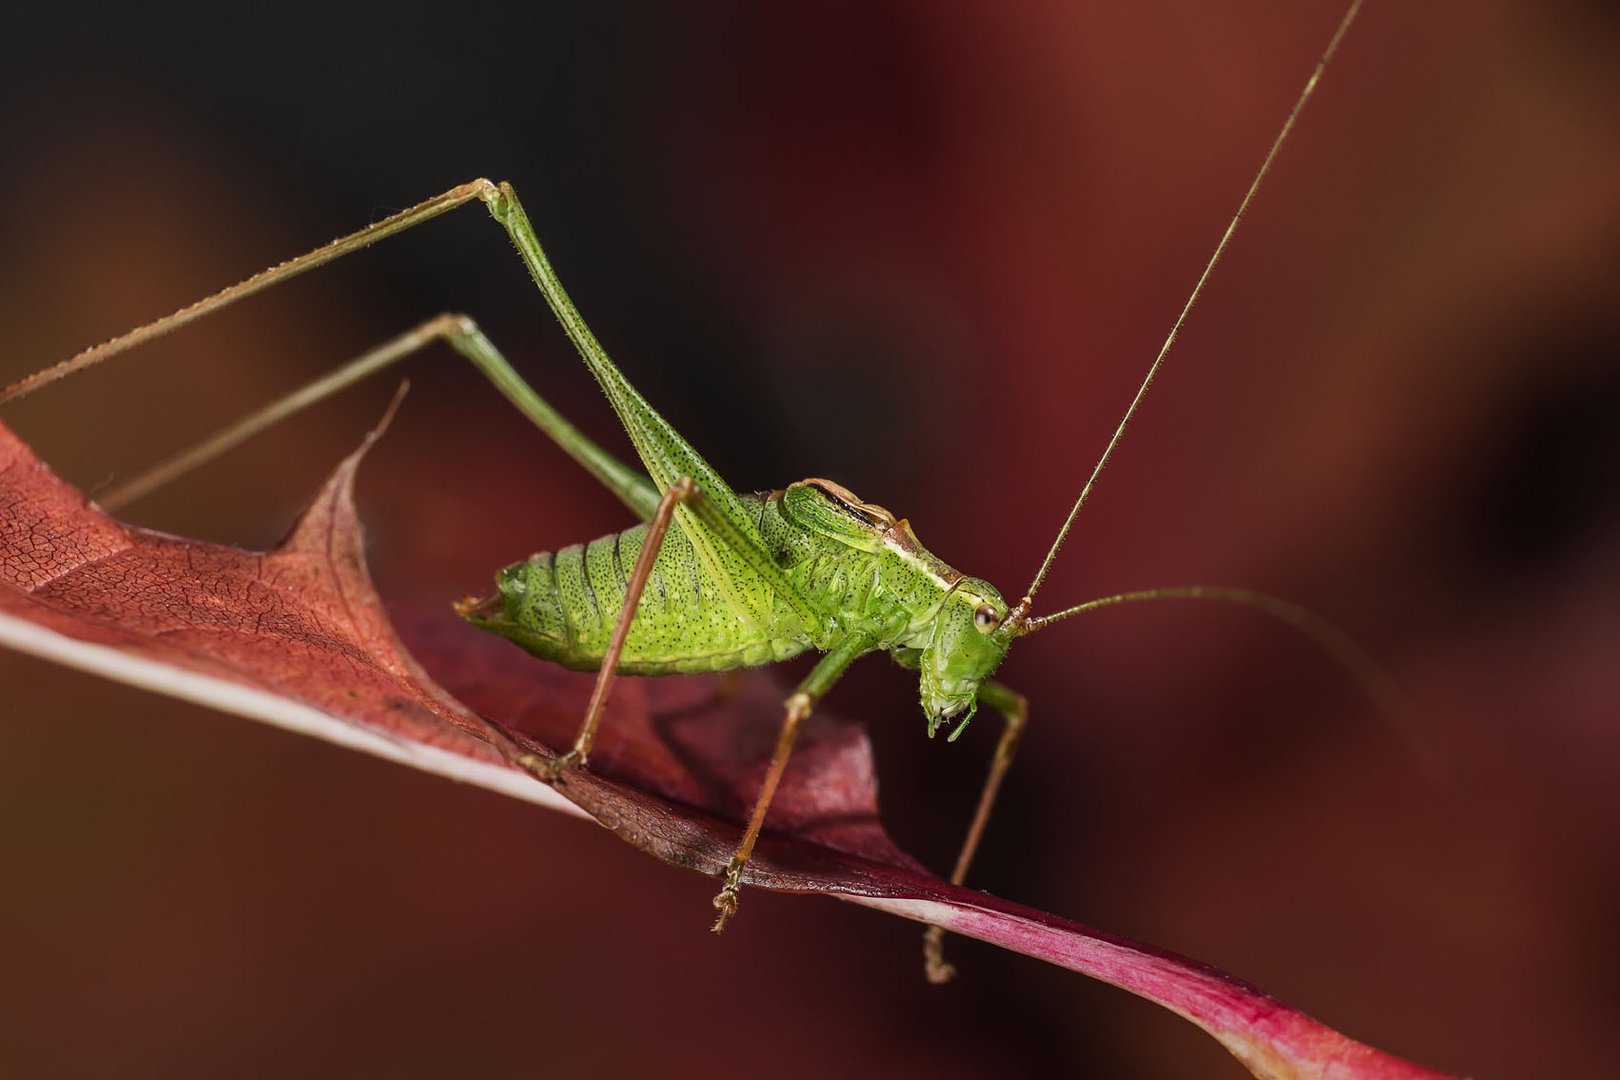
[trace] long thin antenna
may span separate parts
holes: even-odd
[[[1150,600],[1185,599],[1222,601],[1253,608],[1299,631],[1314,641],[1361,686],[1368,698],[1393,720],[1411,711],[1411,706],[1392,678],[1386,674],[1369,653],[1342,629],[1306,607],[1256,590],[1223,586],[1179,586],[1139,590],[1091,600],[1049,615],[1029,618],[1024,624],[1024,633],[1032,633],[1061,620],[1109,606]]]
[[[1138,389],[1057,535],[1040,568],[1018,605],[1018,610],[1027,617],[1030,601],[1042,583],[1076,518],[1151,385],[1188,315],[1199,298],[1213,270],[1223,255],[1231,239],[1294,125],[1314,91],[1327,65],[1344,37],[1362,5],[1363,0],[1352,1],[1278,133],[1228,226],[1213,252]]]
[[[1356,682],[1398,738],[1414,752],[1431,778],[1449,784],[1456,782],[1451,769],[1433,739],[1415,719],[1416,705],[1369,652],[1343,629],[1304,606],[1256,590],[1223,586],[1180,586],[1139,590],[1091,600],[1046,616],[1032,617],[1023,622],[1022,633],[1029,634],[1062,620],[1109,606],[1155,600],[1213,600],[1250,607],[1305,635]]]

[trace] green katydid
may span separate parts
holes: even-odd
[[[1025,698],[990,677],[1016,638],[1096,606],[1152,597],[1204,596],[1253,604],[1312,633],[1359,674],[1366,667],[1343,636],[1293,605],[1239,589],[1161,589],[1110,597],[1036,617],[1032,602],[1054,558],[1272,162],[1361,4],[1355,0],[1339,25],[1036,574],[1013,604],[986,581],[961,573],[926,551],[905,521],[830,481],[811,477],[770,493],[736,494],[694,448],[639,394],[606,354],[562,288],[511,185],[477,179],[266,271],[0,391],[2,403],[275,284],[468,203],[479,200],[508,233],[538,287],[622,421],[645,472],[625,465],[581,433],[532,390],[470,318],[449,314],[426,322],[102,498],[109,508],[129,501],[300,408],[439,339],[473,363],[512,403],[625,503],[641,521],[621,532],[516,563],[499,572],[494,593],[457,604],[461,616],[549,661],[598,674],[593,693],[573,747],[556,758],[514,753],[514,760],[547,784],[566,783],[570,770],[585,767],[616,673],[649,675],[733,669],[779,661],[812,649],[824,654],[786,701],[777,746],[715,903],[717,932],[735,912],[742,878],[803,721],[856,658],[880,650],[917,675],[928,734],[958,738],[981,703],[1002,716],[1004,727],[951,881],[964,880],[1027,718]],[[927,938],[928,976],[938,982],[949,977],[937,928]]]

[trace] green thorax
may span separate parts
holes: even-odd
[[[966,578],[920,546],[908,524],[831,482],[812,478],[776,492],[739,496],[770,553],[822,621],[811,626],[779,597],[760,595],[741,605],[706,575],[684,531],[672,527],[666,534],[632,623],[618,670],[631,674],[719,671],[782,660],[808,649],[826,650],[851,633],[870,639],[874,650],[925,650],[945,598]],[[596,670],[604,656],[647,526],[639,526],[509,566],[497,574],[498,591],[468,616],[476,624],[510,639],[532,653],[575,669]]]

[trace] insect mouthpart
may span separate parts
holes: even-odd
[[[975,697],[954,700],[927,718],[927,733],[929,738],[935,737],[941,725],[948,721],[961,717],[960,721],[947,737],[947,741],[954,742],[963,732],[976,711],[977,703]]]

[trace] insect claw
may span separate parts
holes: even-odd
[[[712,932],[717,934],[722,932],[728,919],[735,914],[737,907],[737,888],[733,885],[727,884],[713,900],[713,906],[720,912],[711,928]]]
[[[555,784],[562,781],[566,773],[585,764],[586,758],[579,750],[573,749],[564,754],[549,759],[535,754],[527,754],[517,759],[516,764],[547,784]]]
[[[924,946],[925,976],[931,985],[942,985],[952,980],[956,974],[956,968],[944,959],[943,954],[944,930],[938,926],[931,926],[925,931]]]
[[[740,876],[745,863],[734,857],[724,876],[724,884],[722,890],[714,897],[712,904],[720,912],[711,930],[714,934],[722,932],[728,919],[736,913],[740,888]]]

